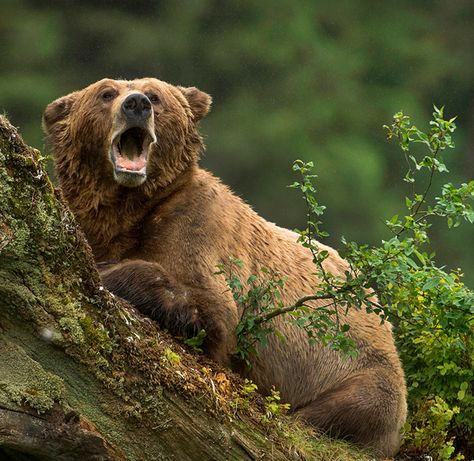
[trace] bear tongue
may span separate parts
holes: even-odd
[[[141,171],[146,165],[146,155],[140,152],[141,140],[135,136],[131,135],[124,135],[120,140],[118,154],[115,159],[117,167],[124,170],[135,171]]]
[[[124,156],[120,155],[115,158],[116,167],[124,170],[135,171],[139,171],[146,167],[146,159],[145,155],[142,155],[133,159],[130,159]]]

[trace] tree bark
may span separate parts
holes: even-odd
[[[321,457],[309,441],[311,434],[285,420],[270,426],[260,424],[262,398],[242,392],[242,380],[207,359],[191,353],[124,302],[103,289],[88,245],[63,200],[46,175],[41,154],[26,145],[5,117],[0,117],[0,459],[23,460],[208,460],[369,459],[358,451],[355,457],[339,444],[333,446],[330,457]],[[294,442],[298,432],[301,442]]]

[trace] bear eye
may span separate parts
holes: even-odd
[[[150,92],[145,93],[145,94],[148,98],[152,104],[157,104],[160,102],[160,98],[154,93]]]
[[[108,89],[104,91],[103,91],[101,95],[102,100],[106,101],[110,101],[114,99],[117,95],[117,91],[112,89]]]

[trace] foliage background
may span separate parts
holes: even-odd
[[[213,95],[215,108],[201,126],[209,148],[202,164],[216,173],[263,216],[285,227],[304,226],[304,204],[285,186],[292,182],[291,163],[296,158],[314,161],[319,177],[319,200],[328,206],[324,222],[331,235],[328,244],[338,247],[340,235],[361,242],[377,242],[388,235],[383,220],[400,211],[406,191],[400,179],[404,168],[402,156],[394,145],[386,143],[381,125],[390,121],[393,113],[401,109],[415,120],[429,120],[433,103],[446,106],[447,116],[459,115],[456,154],[446,160],[456,183],[474,178],[474,13],[473,0],[406,0],[274,1],[186,0],[168,1],[126,0],[80,1],[2,0],[0,22],[0,107],[20,129],[28,143],[43,149],[40,121],[43,108],[49,101],[104,77],[121,78],[155,76],[172,83],[197,86]],[[465,270],[468,285],[474,285],[474,231],[465,225],[447,234],[444,223],[439,223],[434,244],[442,263]]]

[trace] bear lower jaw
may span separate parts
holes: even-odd
[[[114,171],[114,178],[117,183],[122,186],[132,188],[137,187],[141,185],[146,181],[147,177],[146,172],[146,167],[139,171],[135,171],[123,170],[115,168]]]

